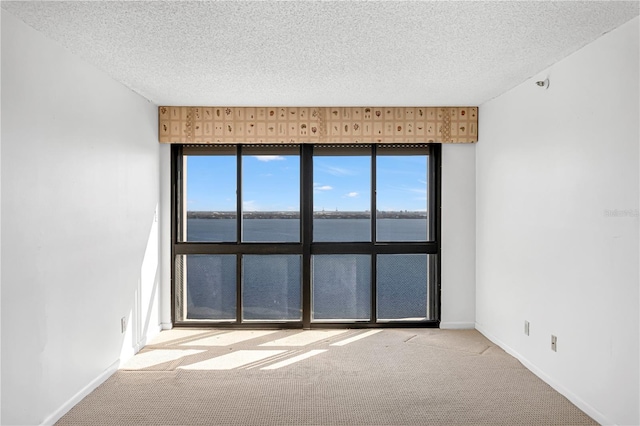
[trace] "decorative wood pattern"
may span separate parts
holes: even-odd
[[[478,107],[166,107],[159,107],[159,142],[164,143],[372,143],[417,143],[424,142],[447,143],[472,143],[478,141]]]

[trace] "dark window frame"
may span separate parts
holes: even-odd
[[[171,311],[173,325],[183,327],[202,326],[237,328],[347,328],[419,327],[438,328],[440,323],[441,287],[441,148],[440,144],[429,144],[428,182],[429,242],[375,242],[376,232],[376,144],[371,144],[371,242],[313,242],[313,145],[299,145],[300,159],[300,243],[241,242],[242,211],[242,158],[243,144],[226,145],[236,149],[237,167],[237,229],[236,242],[188,242],[180,240],[180,225],[182,221],[182,175],[183,145],[176,144],[171,147]],[[302,287],[301,291],[302,321],[242,321],[241,264],[243,254],[298,254],[302,256]],[[371,319],[366,321],[311,321],[312,256],[316,254],[371,254]],[[236,321],[176,320],[176,261],[179,256],[190,254],[236,254]],[[429,258],[428,315],[431,319],[419,321],[393,320],[377,321],[376,254],[432,254]],[[199,149],[206,153],[206,146]],[[274,149],[278,150],[278,145],[273,145]]]

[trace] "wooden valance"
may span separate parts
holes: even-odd
[[[159,111],[159,142],[166,143],[335,143],[473,143],[478,141],[478,107],[176,107],[160,106]]]

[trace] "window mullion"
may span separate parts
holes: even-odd
[[[242,146],[238,144],[236,151],[236,217],[236,243],[240,243],[242,240],[243,215],[242,202]],[[243,255],[240,253],[236,255],[236,323],[242,323],[243,314],[242,311],[242,267]]]
[[[441,299],[441,258],[442,254],[441,245],[441,212],[442,167],[442,150],[441,145],[437,145],[434,151],[431,162],[433,171],[429,189],[430,195],[433,199],[433,218],[429,221],[432,225],[433,234],[428,239],[435,240],[438,248],[438,252],[436,260],[432,263],[432,274],[433,280],[430,286],[432,297],[430,304],[432,312],[429,318],[440,321]]]
[[[313,146],[303,144],[301,147],[301,208],[301,238],[303,255],[302,258],[302,286],[303,328],[308,329],[311,327],[311,312],[312,308],[311,299],[311,277],[312,273],[311,266],[311,246],[313,235]]]
[[[377,230],[377,201],[376,162],[377,148],[375,144],[373,144],[371,150],[371,176],[370,180],[371,190],[371,210],[371,217],[370,221],[371,229],[371,244],[375,247],[377,239],[376,228]],[[377,320],[377,279],[376,274],[377,260],[377,256],[374,252],[371,256],[371,304],[370,311],[371,313],[370,322],[375,324]]]
[[[428,241],[439,241],[439,237],[436,233],[439,227],[437,223],[439,220],[439,208],[440,204],[438,199],[439,193],[439,188],[436,193],[436,185],[439,185],[439,170],[436,169],[439,167],[439,161],[437,161],[437,157],[439,154],[439,148],[431,148],[429,153],[428,162],[427,180],[428,184],[427,192],[428,200]]]
[[[238,144],[237,148],[236,157],[237,164],[236,169],[236,242],[238,243],[242,242],[242,227],[243,221],[242,196],[242,146]]]

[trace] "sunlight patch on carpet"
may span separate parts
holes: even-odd
[[[236,344],[241,342],[275,333],[278,331],[276,330],[240,330],[211,336],[181,344],[181,346],[226,346]]]
[[[190,370],[229,370],[245,366],[280,354],[287,351],[283,350],[240,350],[231,353],[189,365],[178,367],[179,369]]]
[[[204,350],[185,350],[164,349],[152,350],[136,354],[119,369],[124,370],[138,370],[147,368],[168,362],[174,361],[184,357],[204,352]]]
[[[300,332],[259,345],[260,346],[305,346],[326,339],[331,338],[340,334],[347,332],[347,330],[310,330]]]
[[[343,346],[378,333],[382,331],[383,330],[372,330],[365,332],[346,339],[335,343],[331,344],[331,346]]]
[[[272,370],[281,368],[295,363],[306,359],[319,354],[326,352],[328,350],[312,350],[303,354],[281,361],[266,367],[261,368],[261,370]]]

